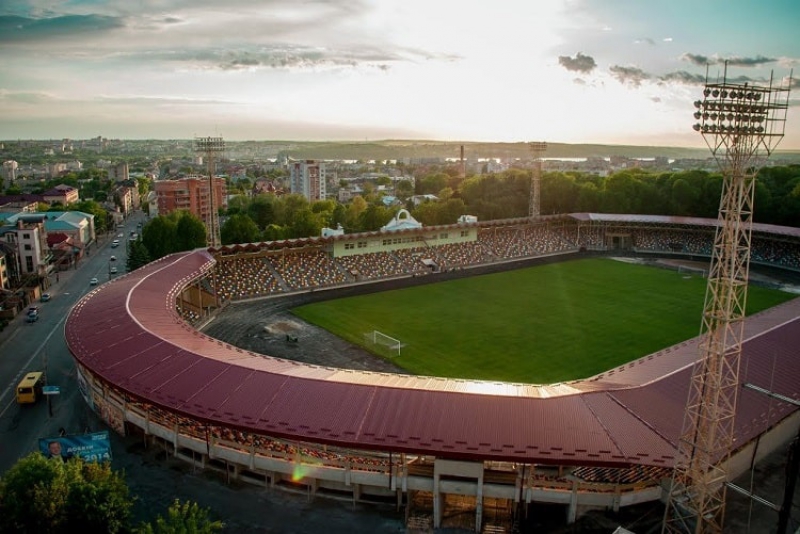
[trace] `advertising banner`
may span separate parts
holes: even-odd
[[[79,457],[88,462],[99,462],[111,460],[111,452],[108,430],[84,435],[66,436],[39,439],[39,449],[47,458],[60,458],[64,460],[75,457]]]

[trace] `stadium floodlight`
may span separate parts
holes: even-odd
[[[726,462],[733,448],[737,396],[750,259],[753,207],[756,174],[783,136],[791,86],[791,74],[787,84],[774,85],[771,76],[768,86],[727,81],[727,64],[721,82],[709,83],[707,78],[702,100],[694,101],[694,130],[701,133],[723,174],[723,183],[704,306],[700,347],[701,356],[693,368],[682,428],[678,443],[678,452],[662,529],[670,534],[703,533],[721,533],[725,514]]]
[[[216,160],[218,156],[224,152],[225,148],[224,140],[220,137],[200,137],[194,139],[194,150],[199,153],[204,154],[207,160],[209,195],[209,201],[208,212],[205,220],[207,232],[207,241],[210,247],[217,247],[221,244],[218,213],[218,207],[215,201],[215,186],[214,177]]]

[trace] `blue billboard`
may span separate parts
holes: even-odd
[[[88,462],[96,462],[109,461],[111,457],[109,435],[108,430],[89,434],[38,439],[40,452],[49,458],[59,458],[63,460],[78,457]]]

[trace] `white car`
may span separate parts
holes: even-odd
[[[110,273],[112,274],[116,274],[118,271],[117,267],[116,266],[112,266],[110,269]]]
[[[90,279],[90,285],[93,286],[97,285],[99,282],[97,278],[95,277],[94,277]]]

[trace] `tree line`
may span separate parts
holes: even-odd
[[[413,217],[425,225],[454,224],[462,214],[476,215],[480,221],[525,217],[529,211],[531,171],[513,169],[504,172],[460,178],[455,172],[443,171],[426,175],[419,179],[413,189],[401,184],[395,191],[401,203],[387,204],[383,193],[372,187],[365,187],[363,192],[345,205],[332,200],[310,202],[300,195],[279,196],[264,194],[254,196],[238,195],[230,201],[221,233],[222,244],[257,242],[319,235],[323,227],[336,228],[339,224],[349,233],[377,230],[391,219],[401,207],[407,208]],[[716,218],[724,179],[721,173],[696,170],[657,173],[639,169],[630,169],[603,176],[577,172],[549,172],[542,175],[540,186],[540,211],[542,215],[582,212],[665,215]],[[800,166],[764,167],[758,174],[755,187],[754,222],[800,227]],[[411,197],[415,195],[436,195],[438,200],[414,203]]]

